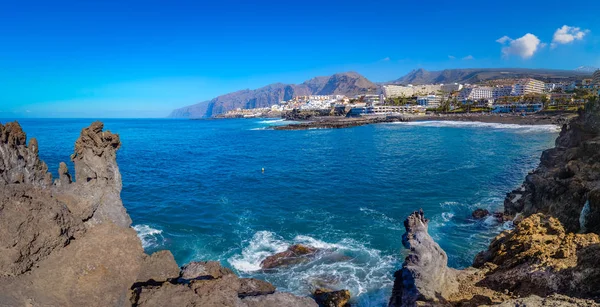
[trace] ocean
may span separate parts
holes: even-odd
[[[401,267],[405,254],[400,241],[404,232],[403,221],[411,212],[422,208],[431,221],[429,231],[449,256],[449,265],[458,269],[469,266],[477,252],[486,248],[491,239],[511,223],[498,224],[491,219],[475,221],[469,217],[474,209],[501,210],[505,194],[520,185],[526,174],[537,166],[542,151],[553,146],[559,130],[556,126],[527,126],[457,122],[421,122],[380,124],[336,130],[275,131],[266,128],[285,123],[275,119],[187,120],[149,119],[106,119],[105,128],[120,135],[122,143],[117,159],[123,179],[122,199],[147,253],[169,248],[180,265],[196,260],[218,260],[241,276],[260,278],[272,283],[280,290],[307,296],[315,286],[349,289],[357,306],[385,306],[391,292],[394,271]],[[59,161],[68,162],[80,130],[93,122],[88,119],[19,119],[29,138],[38,138],[40,155],[56,177]],[[293,243],[300,243],[326,250],[321,256],[305,264],[270,272],[260,271],[260,262],[267,256],[284,250]]]

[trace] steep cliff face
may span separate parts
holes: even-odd
[[[216,263],[197,264],[194,272],[181,272],[170,252],[162,251],[146,256],[134,229],[130,228],[131,220],[120,199],[121,177],[116,161],[116,153],[121,143],[118,135],[103,130],[103,123],[97,122],[84,129],[75,144],[75,151],[71,158],[75,166],[74,182],[65,163],[59,165],[59,177],[53,182],[46,165],[38,157],[37,142],[33,139],[27,144],[26,136],[17,122],[0,126],[0,286],[0,306],[269,306],[316,306],[314,300],[281,293],[274,293],[274,287],[266,282],[239,278]],[[226,277],[209,275],[202,272],[227,272]]]
[[[247,89],[219,96],[211,100],[174,110],[169,117],[182,118],[203,118],[215,116],[237,108],[252,108],[269,107],[282,101],[291,99],[298,96],[319,95],[329,95],[336,94],[352,96],[360,94],[375,94],[380,90],[378,86],[359,74],[354,72],[346,72],[324,77],[315,77],[301,84],[289,84],[277,83],[253,90]]]
[[[544,151],[538,168],[527,176],[522,187],[508,194],[504,203],[506,213],[513,216],[520,214],[526,216],[539,212],[548,214],[559,219],[571,233],[580,231],[600,233],[600,105],[591,102],[584,111],[580,112],[580,116],[564,126],[556,142],[555,148]]]

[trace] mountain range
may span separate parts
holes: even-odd
[[[271,84],[255,90],[246,89],[219,96],[211,100],[202,102],[174,110],[169,117],[180,118],[206,118],[218,115],[237,108],[241,108],[245,109],[252,108],[268,107],[283,100],[288,100],[298,96],[317,95],[343,95],[352,96],[360,94],[376,94],[379,90],[379,86],[356,72],[347,72],[345,73],[340,73],[329,76],[316,77],[306,81],[301,84],[287,84],[279,83]]]
[[[458,83],[468,83],[473,84],[486,81],[500,79],[525,78],[532,78],[547,82],[558,82],[581,79],[592,74],[588,71],[568,70],[534,69],[512,68],[484,68],[482,69],[449,69],[438,71],[429,71],[422,69],[413,70],[406,75],[389,83],[394,84],[423,84]]]
[[[316,77],[299,84],[274,83],[254,90],[248,89],[238,91],[219,96],[213,99],[173,110],[169,117],[175,118],[209,118],[239,108],[245,109],[252,108],[268,107],[283,100],[288,100],[298,96],[315,95],[341,95],[352,96],[360,94],[378,94],[381,90],[381,86],[387,84],[408,84],[475,83],[498,79],[511,78],[533,78],[547,82],[555,82],[579,80],[590,76],[592,72],[588,69],[564,70],[509,68],[480,68],[478,69],[450,69],[438,71],[429,71],[422,69],[417,69],[396,80],[376,84],[356,72],[348,72],[325,76]]]

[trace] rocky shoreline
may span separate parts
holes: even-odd
[[[53,179],[46,164],[39,158],[37,140],[28,139],[17,122],[0,125],[0,286],[0,306],[238,306],[243,307],[274,306],[347,306],[350,293],[344,290],[315,289],[312,297],[302,297],[279,292],[268,282],[250,278],[241,278],[217,262],[192,262],[180,268],[169,251],[160,251],[150,255],[145,254],[120,197],[122,183],[115,155],[121,144],[119,136],[103,129],[103,123],[97,122],[82,130],[71,156],[75,169],[73,177],[64,162],[59,165],[59,178]],[[498,219],[512,219],[516,227],[498,235],[486,250],[478,254],[470,268],[458,270],[447,267],[447,255],[428,234],[428,222],[423,211],[415,212],[406,219],[402,244],[410,251],[396,277],[389,306],[481,306],[498,304],[502,306],[598,306],[600,299],[600,165],[600,107],[593,104],[564,126],[554,148],[543,152],[540,166],[527,177],[522,187],[506,195],[504,213],[496,213]],[[287,250],[268,257],[261,265],[265,270],[301,264],[321,250],[295,244]],[[359,120],[340,121],[335,128],[374,123]],[[490,212],[475,211],[473,217],[484,216]],[[540,118],[531,124],[542,123],[550,119]]]
[[[396,279],[389,306],[486,306],[490,305],[509,306],[600,306],[600,226],[600,200],[597,196],[600,185],[600,129],[600,106],[596,103],[589,103],[579,116],[563,126],[555,147],[543,152],[540,165],[534,172],[528,175],[522,187],[506,195],[503,219],[512,219],[515,228],[501,233],[491,243],[488,250],[480,252],[474,260],[472,267],[462,270],[454,270],[447,267],[447,256],[428,234],[428,222],[422,211],[413,213],[404,223],[406,232],[402,239],[403,245],[410,251],[402,267],[395,275]],[[484,216],[490,212],[475,210],[473,217]]]

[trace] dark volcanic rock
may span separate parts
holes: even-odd
[[[539,212],[547,214],[559,219],[569,232],[583,231],[600,233],[600,199],[597,195],[600,188],[600,106],[596,103],[589,103],[576,119],[565,125],[556,141],[556,147],[543,152],[539,167],[527,176],[521,188],[509,193],[504,201],[505,213],[511,216],[519,214],[526,216]]]
[[[351,296],[349,290],[343,290],[335,291],[324,289],[316,289],[313,293],[315,300],[320,306],[329,307],[349,307],[348,301],[350,300]]]
[[[481,219],[486,217],[490,214],[488,210],[479,208],[472,212],[472,217],[475,219]]]
[[[264,269],[269,269],[294,265],[307,262],[317,251],[317,249],[312,247],[306,246],[300,244],[296,244],[289,247],[286,251],[278,253],[268,257],[261,262],[261,267]]]
[[[395,273],[395,280],[392,295],[389,306],[415,306],[418,301],[434,303],[440,303],[440,298],[447,297],[453,293],[458,291],[458,285],[455,271],[447,267],[447,255],[431,237],[428,233],[428,220],[424,218],[423,210],[411,214],[404,222],[406,232],[401,239],[404,247],[410,250],[409,254],[404,261],[402,269]]]

